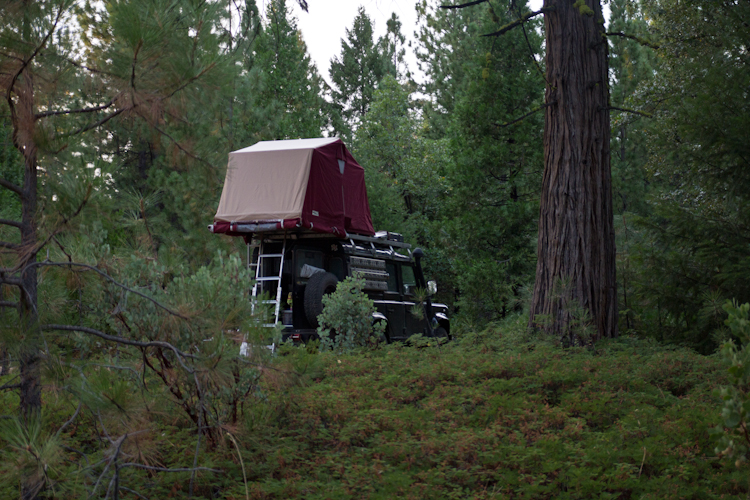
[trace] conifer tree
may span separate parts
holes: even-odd
[[[266,15],[266,24],[258,39],[254,61],[255,95],[253,103],[256,108],[263,110],[264,119],[268,122],[267,131],[263,134],[265,139],[282,139],[319,137],[328,120],[325,111],[326,107],[322,95],[322,80],[308,53],[301,33],[297,27],[296,20],[286,4],[286,0],[273,0],[267,4]]]
[[[331,60],[329,75],[335,87],[332,91],[332,98],[342,109],[342,115],[349,128],[348,132],[355,129],[361,123],[371,104],[375,90],[379,82],[386,73],[387,65],[373,37],[373,30],[372,21],[362,6],[360,6],[351,29],[346,29],[346,38],[341,41],[341,54]]]

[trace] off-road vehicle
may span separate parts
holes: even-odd
[[[323,310],[322,297],[335,290],[337,283],[349,275],[365,279],[364,291],[374,302],[377,310],[372,320],[386,322],[386,341],[403,340],[416,333],[432,336],[450,337],[450,325],[445,305],[430,302],[435,283],[426,283],[421,266],[422,250],[413,250],[399,234],[373,231],[362,168],[338,138],[259,142],[252,147],[230,153],[228,170],[217,214],[209,228],[212,232],[244,237],[248,247],[248,264],[255,274],[253,295],[264,300],[274,311],[271,325],[282,322],[285,339],[305,341],[316,335],[318,316]]]

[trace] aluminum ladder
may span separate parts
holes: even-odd
[[[251,245],[248,245],[248,266],[250,270],[255,272],[255,282],[252,289],[252,296],[255,300],[265,292],[271,292],[273,288],[266,285],[276,283],[276,289],[275,298],[262,300],[262,304],[270,304],[274,306],[274,319],[273,323],[267,323],[262,326],[269,327],[273,327],[279,322],[282,288],[281,284],[284,267],[286,244],[286,238],[283,239],[281,253],[266,253],[266,242],[261,239],[260,241],[254,240]],[[265,274],[268,268],[274,269],[274,266],[265,265],[267,260],[278,259],[279,263],[278,270],[278,274]],[[256,247],[258,250],[257,255],[254,250]]]

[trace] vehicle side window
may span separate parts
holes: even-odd
[[[410,295],[413,295],[416,285],[416,281],[413,269],[410,265],[402,265],[401,269],[403,293]]]
[[[396,271],[396,267],[394,263],[390,262],[386,262],[386,270],[389,275],[387,283],[387,290],[391,292],[398,292],[398,281]]]

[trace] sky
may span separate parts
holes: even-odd
[[[303,12],[295,0],[288,0],[288,5],[292,7],[310,54],[320,73],[330,84],[328,73],[331,59],[341,53],[341,40],[346,37],[346,29],[351,29],[359,6],[363,6],[373,22],[375,40],[386,33],[386,23],[392,13],[396,13],[402,24],[402,33],[407,39],[407,46],[406,62],[415,80],[419,82],[423,80],[422,75],[417,68],[417,62],[414,52],[416,46],[414,33],[417,28],[417,16],[415,8],[418,0],[308,0],[308,12]],[[542,0],[529,0],[529,6],[533,11],[542,7]],[[408,46],[409,41],[413,42],[410,50]],[[265,4],[264,0],[257,5]]]
[[[331,59],[341,54],[341,40],[346,37],[345,29],[351,29],[359,7],[363,5],[373,23],[375,40],[386,33],[386,23],[394,11],[402,23],[402,32],[409,40],[413,40],[417,24],[417,17],[415,7],[418,0],[308,0],[308,13],[303,12],[296,2],[289,0],[288,5],[293,6],[293,11],[298,20],[298,26],[302,33],[310,54],[322,76],[330,82],[328,75]],[[407,55],[407,63],[412,71],[416,70],[416,59],[412,53]]]

